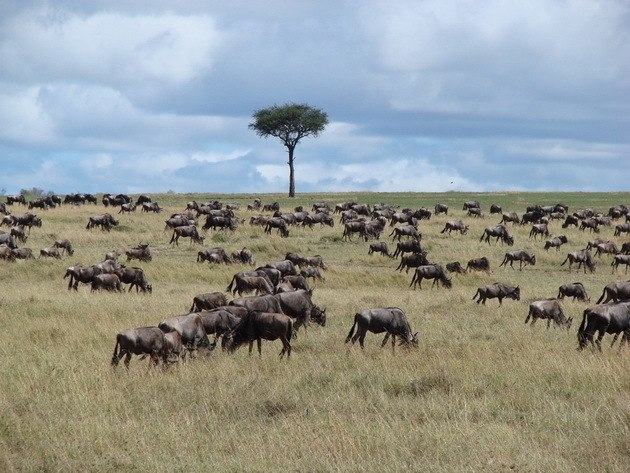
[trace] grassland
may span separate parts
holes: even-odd
[[[543,242],[528,238],[530,225],[509,227],[515,238],[514,248],[535,252],[537,264],[519,271],[499,266],[508,247],[478,242],[485,226],[496,224],[501,218],[488,212],[491,202],[522,215],[527,205],[565,203],[572,210],[589,207],[606,213],[610,206],[630,203],[630,193],[443,193],[349,193],[300,195],[293,200],[281,195],[152,195],[166,209],[160,214],[116,215],[121,224],[110,232],[84,229],[90,215],[106,212],[102,204],[34,211],[44,221],[41,228],[34,227],[26,244],[36,252],[59,238],[70,238],[76,249],[73,257],[0,263],[2,333],[0,347],[0,471],[231,471],[518,471],[522,472],[627,471],[630,458],[630,354],[604,344],[603,353],[577,350],[576,331],[587,303],[563,301],[564,312],[575,319],[570,331],[523,324],[530,301],[556,296],[559,284],[581,280],[595,302],[606,284],[629,277],[611,274],[609,255],[596,259],[597,272],[585,274],[560,265],[568,252],[582,248],[596,235],[551,223],[552,234],[566,233],[569,241],[559,252],[543,250]],[[238,215],[247,220],[252,214],[243,209],[257,196],[265,203],[278,201],[284,211],[322,201],[334,203],[352,201],[432,208],[438,201],[450,205],[450,214],[419,222],[430,260],[444,264],[487,255],[493,272],[452,275],[454,288],[409,289],[411,275],[394,271],[398,261],[368,253],[368,242],[342,242],[342,227],[293,230],[286,240],[245,223],[232,233],[208,232],[204,247],[222,246],[229,252],[246,246],[252,250],[258,264],[281,260],[288,251],[322,256],[329,266],[324,283],[314,283],[314,303],[327,309],[327,326],[313,326],[294,340],[291,361],[279,360],[280,342],[264,342],[262,357],[248,355],[245,348],[230,356],[221,352],[161,371],[133,358],[129,372],[109,367],[117,331],[157,323],[165,317],[187,312],[195,293],[224,290],[239,265],[217,266],[195,262],[200,245],[169,246],[170,232],[164,232],[164,220],[191,200],[240,204]],[[140,264],[154,288],[152,295],[91,293],[86,285],[68,292],[64,269],[78,262],[89,264],[101,261],[107,251],[136,245],[146,241],[157,251],[152,262]],[[344,344],[354,313],[365,308],[392,305],[403,308],[420,337],[420,347],[414,351],[380,349],[381,336],[368,334],[365,350]],[[497,281],[521,286],[522,300],[478,305],[471,299],[479,286]],[[462,218],[471,228],[467,235],[439,233],[447,219]],[[462,211],[463,201],[480,200],[486,217],[473,220]],[[622,243],[628,238],[613,238],[613,227],[606,227],[596,236]],[[381,238],[393,247],[387,231]]]

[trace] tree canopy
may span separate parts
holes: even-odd
[[[288,162],[290,170],[289,189],[289,197],[295,197],[294,160],[294,150],[300,140],[305,137],[310,136],[317,137],[324,129],[328,122],[327,114],[321,110],[305,104],[290,103],[281,106],[275,105],[271,107],[257,110],[253,114],[253,120],[248,126],[260,136],[265,138],[271,136],[279,138],[288,151],[289,157]]]

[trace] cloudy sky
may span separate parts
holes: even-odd
[[[0,0],[0,185],[8,194],[35,187],[62,194],[73,192],[165,192],[244,193],[288,192],[287,151],[276,138],[262,139],[248,128],[254,110],[290,102],[305,103],[327,112],[330,123],[318,138],[305,138],[296,148],[296,191],[474,191],[537,190],[630,191],[630,2],[626,0],[529,0],[525,2],[485,0],[265,0],[133,0]]]

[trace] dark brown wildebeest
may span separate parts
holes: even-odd
[[[68,290],[72,289],[77,290],[79,282],[86,284],[91,284],[95,276],[102,273],[102,269],[94,265],[88,266],[78,264],[74,266],[68,267],[63,278],[69,277]]]
[[[567,237],[564,235],[559,235],[559,236],[551,238],[547,240],[546,240],[544,248],[546,250],[553,247],[558,251],[560,250],[560,246],[567,243],[568,241]]]
[[[119,214],[124,213],[122,214],[126,213],[135,212],[136,208],[136,205],[132,203],[125,203],[120,206]]]
[[[223,337],[232,330],[233,330],[241,319],[241,317],[235,315],[228,310],[221,308],[216,308],[211,310],[206,310],[198,312],[204,326],[205,331],[207,335],[215,334],[215,337],[213,345],[216,345],[218,338]],[[225,350],[225,344],[223,343],[223,347]]]
[[[416,285],[421,288],[421,283],[422,279],[433,279],[432,287],[441,282],[446,288],[451,288],[452,284],[451,279],[446,274],[443,267],[437,264],[430,264],[428,265],[422,265],[416,268],[409,287],[413,287],[414,291],[416,289]]]
[[[466,269],[463,268],[459,262],[460,261],[453,261],[455,262],[450,262],[445,265],[447,271],[454,273],[462,274],[466,274]]]
[[[58,259],[62,259],[62,255],[58,247],[46,247],[40,250],[40,257],[50,257]]]
[[[498,214],[502,213],[502,207],[497,204],[493,203],[490,207],[490,214]]]
[[[282,313],[282,309],[279,300],[272,295],[263,295],[261,296],[251,296],[233,299],[228,305],[233,306],[243,307],[250,311]]]
[[[194,242],[199,244],[203,244],[204,237],[200,236],[198,232],[197,227],[193,225],[188,225],[182,226],[175,227],[169,244],[175,243],[177,246],[179,238],[190,238],[190,245]]]
[[[529,264],[534,265],[536,264],[536,256],[524,250],[514,250],[506,253],[504,259],[500,265],[501,266],[507,266],[508,261],[512,269],[513,269],[513,261],[519,261],[519,270],[522,270],[523,265]]]
[[[105,290],[111,292],[123,292],[122,285],[119,277],[115,274],[99,274],[95,275],[91,282],[91,292],[93,292],[101,290]]]
[[[504,213],[502,214],[502,218],[499,224],[505,224],[510,222],[514,224],[519,224],[520,222],[520,218],[516,212],[512,212],[508,213]]]
[[[566,296],[573,297],[573,301],[578,300],[586,302],[590,302],[590,298],[587,294],[584,285],[580,282],[573,283],[562,284],[559,288],[557,299],[562,299]]]
[[[235,218],[229,216],[221,215],[208,215],[202,228],[205,232],[210,229],[214,230],[218,229],[223,230],[228,229],[232,231],[236,230],[237,222]]]
[[[198,223],[196,219],[183,216],[173,216],[165,221],[165,225],[164,232],[168,229],[173,229],[179,226],[187,226],[192,225],[196,226]]]
[[[276,269],[280,271],[282,277],[289,275],[297,275],[298,272],[293,262],[285,259],[286,260],[271,262],[264,266]]]
[[[591,251],[585,250],[578,250],[580,251],[572,252],[568,253],[567,258],[561,264],[562,267],[568,260],[569,264],[569,270],[571,271],[572,266],[574,263],[578,263],[578,271],[583,264],[584,266],[583,268],[585,275],[587,267],[591,273],[595,271],[595,265],[592,259]]]
[[[610,301],[617,302],[624,300],[630,300],[630,281],[625,281],[621,282],[614,282],[609,284],[604,287],[603,292],[600,298],[598,299],[597,304],[604,304]]]
[[[622,233],[630,233],[630,223],[626,223],[624,224],[619,224],[615,226],[615,229],[614,236],[621,236]]]
[[[7,195],[6,198],[6,204],[8,205],[12,205],[16,203],[26,205],[26,200],[24,195],[23,194],[19,194],[17,195]]]
[[[619,265],[622,264],[626,265],[625,272],[626,275],[628,271],[628,267],[630,266],[630,255],[626,254],[618,254],[613,257],[613,260],[611,264],[612,268],[612,273],[614,274],[616,272]]]
[[[139,195],[135,203],[135,205],[142,205],[143,203],[147,203],[152,202],[152,201],[151,197],[145,194],[140,194],[142,195]]]
[[[10,235],[17,241],[21,243],[26,243],[26,241],[28,237],[24,231],[24,227],[20,226],[15,226],[10,229]]]
[[[599,244],[604,243],[608,240],[606,240],[599,238],[595,238],[597,239],[590,240],[587,242],[586,249],[589,250],[596,249]]]
[[[548,229],[548,225],[545,223],[541,223],[537,224],[533,224],[529,234],[529,238],[533,237],[535,241],[538,234],[545,237],[549,237],[550,234]]]
[[[370,239],[374,239],[378,240],[381,236],[381,234],[386,225],[386,220],[384,217],[380,217],[367,222],[366,222],[361,235],[364,241],[368,241]]]
[[[630,329],[630,302],[622,302],[614,304],[603,304],[594,306],[585,310],[582,322],[578,330],[578,348],[581,349],[585,348],[589,342],[597,346],[598,350],[601,351],[601,340],[606,333],[617,334],[624,332],[627,333]],[[594,340],[594,333],[598,331],[598,337]]]
[[[467,272],[471,270],[479,271],[483,271],[489,274],[490,272],[490,266],[489,261],[487,257],[484,256],[482,257],[472,259],[467,262],[466,271]]]
[[[17,248],[17,244],[16,244],[14,239],[10,234],[6,233],[0,233],[0,244],[3,244],[7,246],[12,249]]]
[[[141,261],[148,262],[152,260],[152,256],[150,248],[148,243],[144,244],[140,244],[136,247],[125,249],[125,254],[127,257],[127,261],[130,261],[134,259],[137,259]]]
[[[198,313],[190,313],[182,315],[170,317],[162,321],[158,326],[165,333],[172,331],[179,333],[182,338],[182,342],[191,354],[199,348],[212,349],[210,344],[202,322]]]
[[[280,313],[251,311],[241,318],[235,328],[226,335],[227,339],[225,345],[226,349],[230,352],[234,352],[237,348],[246,343],[249,343],[249,353],[251,356],[254,341],[256,341],[258,350],[260,357],[262,354],[262,339],[271,341],[279,339],[281,340],[283,347],[280,353],[280,359],[287,353],[287,359],[290,359],[291,349],[290,340],[293,333],[293,319],[287,315]]]
[[[458,220],[453,220],[447,221],[444,228],[440,233],[444,233],[448,231],[449,235],[450,235],[452,231],[459,231],[462,235],[467,233],[469,226],[464,224],[461,219],[456,219]]]
[[[326,309],[321,309],[314,304],[311,298],[313,291],[297,290],[289,292],[279,293],[274,296],[280,302],[281,312],[295,319],[294,330],[296,333],[301,326],[307,327],[312,319],[320,325],[324,326],[326,322]]]
[[[285,238],[289,236],[289,231],[287,227],[287,222],[283,218],[279,217],[271,217],[266,223],[264,231],[265,233],[270,234],[274,228],[277,229],[280,236]]]
[[[557,298],[536,301],[530,304],[528,314],[525,320],[525,324],[527,324],[531,317],[531,326],[533,326],[539,318],[547,320],[547,329],[549,329],[552,319],[555,324],[569,330],[572,323],[572,317],[566,319],[566,317]]]
[[[90,229],[96,227],[100,227],[104,231],[110,231],[112,226],[117,226],[119,223],[119,221],[114,219],[112,215],[108,213],[104,213],[106,214],[96,215],[89,217],[88,224],[86,225],[86,229]]]
[[[192,305],[189,312],[199,312],[203,310],[210,310],[215,309],[219,307],[227,305],[227,299],[225,295],[221,292],[215,291],[216,292],[211,292],[199,294],[194,296]]]
[[[477,303],[485,304],[487,299],[498,298],[500,307],[502,304],[502,300],[505,298],[516,300],[520,300],[520,286],[515,287],[500,283],[494,283],[492,284],[479,287],[472,300],[475,300],[478,296]]]
[[[134,286],[136,287],[136,292],[142,291],[143,293],[152,292],[152,286],[148,282],[145,276],[145,274],[142,268],[134,267],[122,267],[115,270],[114,274],[118,276],[122,284],[129,284],[128,291],[131,291]]]
[[[473,208],[469,208],[467,212],[467,215],[473,217],[479,218],[484,216],[480,208],[475,207]]]
[[[448,215],[448,205],[439,203],[438,203],[435,205],[434,212],[435,215],[443,214]]]
[[[160,213],[162,209],[157,202],[142,202],[141,207],[142,211],[147,213],[149,212]]]
[[[421,234],[414,225],[404,225],[399,227],[394,227],[392,231],[388,236],[393,236],[393,240],[397,240],[400,241],[402,236],[406,236],[416,240],[421,240]]]
[[[371,243],[369,246],[368,255],[370,255],[376,252],[388,257],[393,258],[393,256],[389,251],[387,244],[384,242],[380,242],[376,243]]]
[[[233,294],[238,293],[240,297],[245,293],[253,292],[257,295],[274,294],[274,286],[270,283],[268,278],[260,275],[252,276],[245,276],[238,272],[233,278],[234,286]]]
[[[471,208],[480,208],[480,203],[477,201],[465,201],[462,209],[463,210],[465,211],[470,209]]]
[[[427,252],[423,252],[421,253],[413,253],[409,255],[402,256],[399,264],[395,270],[402,272],[404,268],[407,274],[410,268],[416,268],[420,266],[430,264],[427,258]]]
[[[418,344],[417,332],[413,334],[407,317],[402,309],[395,307],[387,307],[385,308],[373,308],[364,310],[355,314],[354,318],[354,322],[346,338],[345,343],[352,342],[353,345],[358,339],[362,350],[364,347],[364,340],[368,331],[377,334],[385,332],[386,334],[381,344],[381,348],[385,346],[390,336],[392,337],[392,352],[395,352],[395,345],[396,337],[400,337],[400,343],[406,346],[417,348]],[[357,327],[356,335],[354,332]]]
[[[240,250],[233,251],[231,255],[233,261],[238,262],[244,264],[248,264],[252,266],[255,265],[253,254],[251,250],[245,247]]]
[[[343,241],[351,241],[353,233],[358,233],[362,236],[365,232],[365,226],[366,222],[361,220],[351,220],[353,221],[348,221],[344,223],[344,231],[342,237]]]
[[[13,252],[14,249],[10,248],[8,245],[4,244],[0,244],[0,259],[2,259],[13,262],[16,260],[15,255]]]
[[[600,258],[602,254],[611,254],[615,255],[619,253],[619,250],[615,242],[611,241],[608,241],[603,243],[599,243],[596,248],[595,256],[600,256]]]
[[[325,279],[322,275],[319,270],[319,268],[311,266],[308,266],[303,269],[301,269],[299,274],[305,278],[311,278],[315,280],[321,281],[325,281]]]
[[[318,223],[322,226],[326,225],[330,227],[334,227],[334,219],[328,214],[323,212],[319,212],[312,215],[307,215],[304,219],[302,223],[303,226],[307,226],[312,229],[314,225]]]
[[[479,240],[480,242],[485,240],[490,245],[490,237],[496,237],[495,243],[499,241],[499,239],[510,246],[514,245],[514,240],[509,234],[507,228],[503,225],[497,225],[499,226],[487,227],[485,228],[483,233]]]
[[[299,275],[290,275],[282,277],[282,282],[289,283],[293,289],[303,289],[307,291],[311,290],[308,283],[306,278],[301,274]]]
[[[59,239],[61,240],[57,240],[53,243],[53,247],[59,248],[59,249],[71,256],[75,253],[74,252],[71,242],[67,239]]]
[[[231,264],[232,260],[224,249],[220,247],[216,247],[209,249],[205,249],[198,252],[197,257],[197,262],[209,261],[209,263],[224,264]]]
[[[234,275],[226,289],[226,292],[231,292],[234,296],[238,290],[239,281],[243,280],[244,278],[251,277],[261,277],[266,278],[268,283],[273,289],[277,284],[273,281],[272,281],[266,272],[260,268],[254,271],[250,271],[246,272],[242,271],[235,274]],[[279,283],[280,276],[278,276],[278,281]]]
[[[274,267],[266,266],[258,267],[253,271],[260,273],[259,275],[267,277],[273,287],[277,286],[281,281],[282,277],[284,277],[282,272]],[[291,273],[287,275],[292,275]]]
[[[540,223],[542,218],[546,215],[540,210],[532,210],[524,213],[521,218],[520,224],[523,225],[527,223]]]
[[[34,259],[33,251],[29,248],[23,247],[22,248],[18,248],[12,249],[10,250],[16,259]]]
[[[399,255],[403,256],[405,252],[406,253],[423,253],[424,251],[420,242],[417,240],[411,239],[413,240],[402,241],[397,243],[396,248],[394,252],[393,257],[397,257]]]
[[[164,364],[167,364],[168,350],[163,331],[156,327],[143,327],[126,330],[117,334],[115,346],[111,363],[115,369],[122,358],[125,357],[124,364],[128,370],[132,355],[149,355],[152,364],[156,366],[161,358]]]
[[[578,227],[579,225],[579,219],[574,215],[570,215],[566,216],[565,220],[562,225],[562,228],[568,228],[569,226],[573,226]]]
[[[600,232],[599,225],[599,221],[594,218],[589,218],[582,220],[580,224],[580,230],[584,231],[587,228],[591,231],[598,233]]]

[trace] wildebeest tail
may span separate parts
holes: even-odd
[[[472,300],[475,300],[479,295],[480,297],[480,293],[481,291],[479,288],[473,297]]]
[[[226,292],[231,292],[234,284],[235,283],[236,275],[234,275],[232,279],[226,289]]]
[[[351,339],[354,333],[357,323],[357,315],[359,314],[356,314],[355,317],[354,322],[351,328],[345,341],[345,343],[348,343]]]
[[[116,342],[111,362],[112,366],[116,366],[118,363],[119,358],[120,338],[120,334],[117,334],[116,338]]]
[[[578,330],[578,337],[579,337],[584,333],[586,324],[587,314],[589,310],[590,309],[586,309],[583,313],[583,319]]]
[[[600,304],[601,302],[604,298],[607,292],[607,288],[605,287],[601,296],[596,303],[596,304]]]

